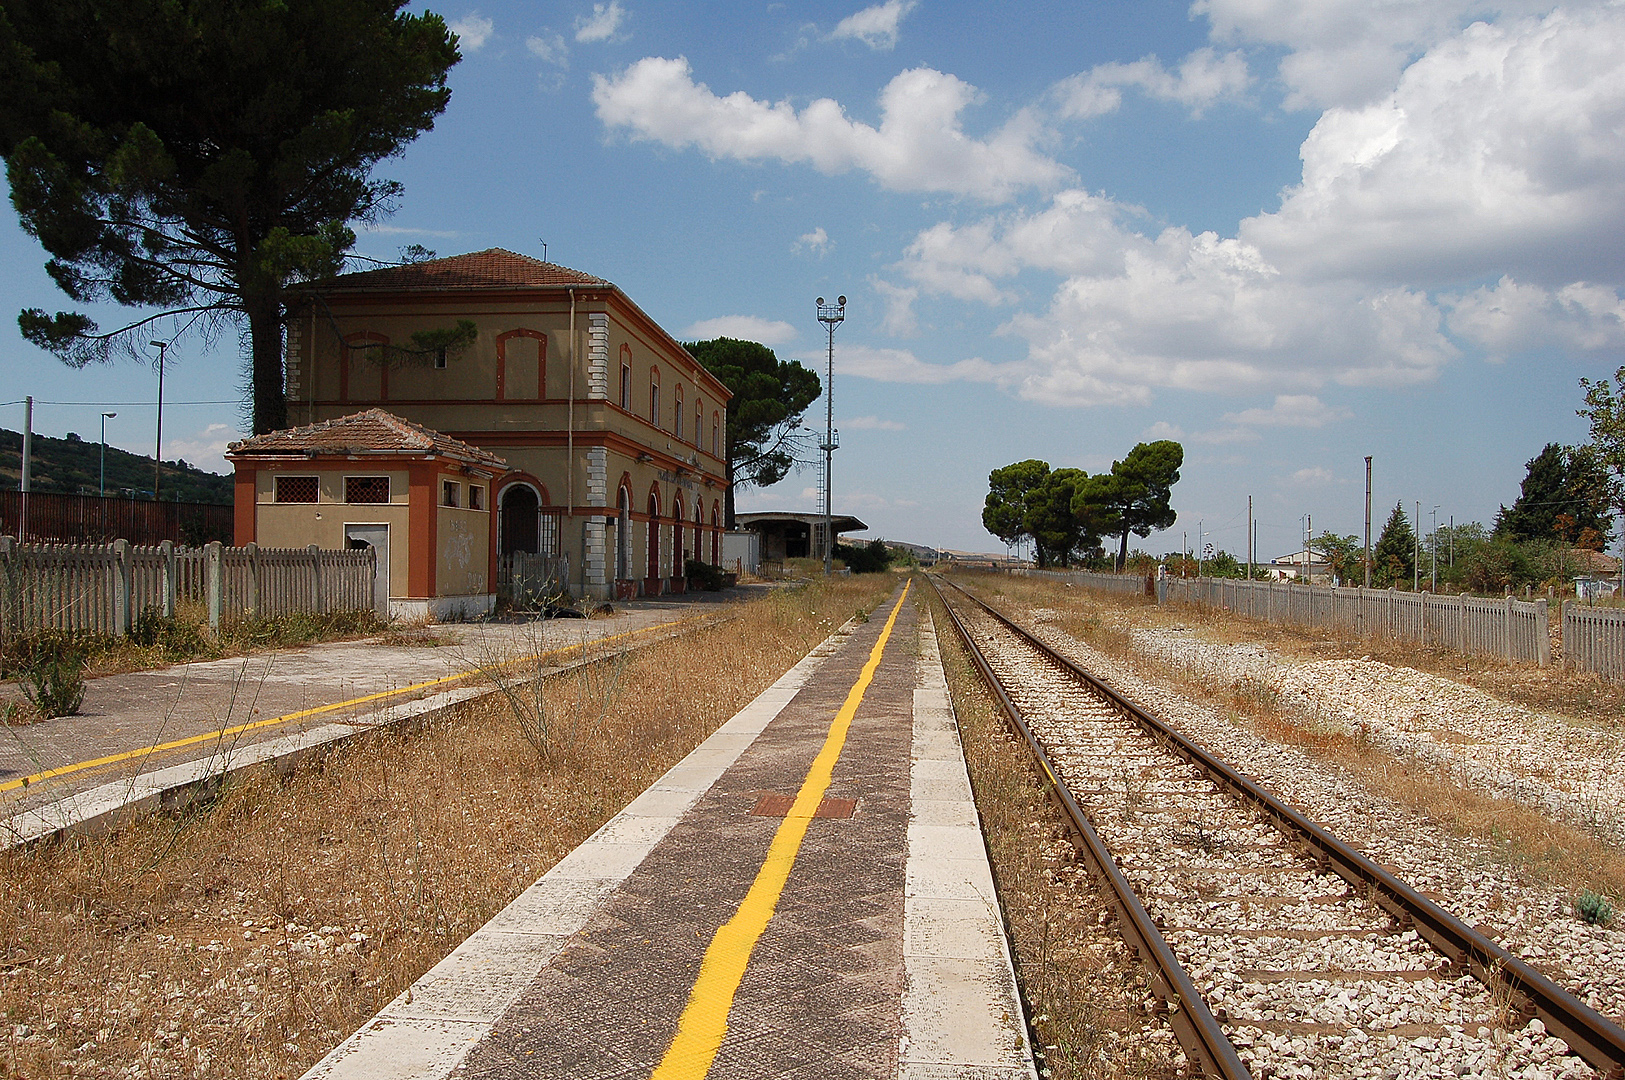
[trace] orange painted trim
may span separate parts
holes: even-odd
[[[414,464],[409,471],[408,552],[407,596],[414,598],[433,598],[435,594],[438,552],[437,537],[438,516],[437,481],[441,470],[435,463]]]
[[[237,463],[234,472],[234,545],[240,547],[255,541],[257,522],[257,470],[245,463]]]
[[[507,366],[506,361],[506,345],[509,340],[516,337],[538,340],[538,393],[537,402],[546,401],[546,370],[548,339],[544,333],[529,328],[517,328],[495,336],[495,345],[497,357],[496,372],[496,401],[506,401]],[[568,399],[558,399],[566,403]]]

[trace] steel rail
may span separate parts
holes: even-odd
[[[1400,878],[1339,839],[1249,777],[1190,740],[1048,645],[1004,614],[955,583],[948,583],[1058,666],[1087,684],[1114,708],[1201,768],[1213,783],[1238,793],[1266,813],[1278,830],[1299,840],[1323,868],[1332,870],[1356,888],[1365,891],[1402,926],[1414,930],[1436,950],[1491,989],[1505,989],[1523,1003],[1525,1014],[1540,1018],[1548,1031],[1565,1041],[1574,1053],[1610,1080],[1625,1078],[1625,1030],[1502,946],[1424,896]]]
[[[1166,1005],[1168,1021],[1197,1074],[1232,1080],[1252,1080],[1252,1076],[1205,1001],[1081,807],[1058,776],[1043,745],[1009,695],[956,612],[942,594],[933,574],[927,576],[989,689],[1039,765],[1048,782],[1050,795],[1071,824],[1098,879],[1108,883],[1122,935],[1151,975],[1153,992]]]

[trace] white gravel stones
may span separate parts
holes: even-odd
[[[1053,749],[1053,757],[1184,961],[1258,1075],[1380,1077],[1520,1076],[1588,1077],[1594,1072],[1536,1024],[1509,1033],[1497,1025],[1503,1009],[1480,984],[1446,969],[1440,956],[1409,934],[1395,933],[1385,915],[1345,893],[1342,880],[1305,869],[1275,831],[1199,792],[1212,790],[1181,767],[1156,764],[1122,720],[1079,701],[1051,677],[1029,670],[1020,681],[1045,680],[1015,696]],[[1444,833],[1293,748],[1278,746],[1234,725],[1220,714],[1139,677],[1052,627],[1043,634],[1052,644],[1369,854],[1614,1018],[1625,1010],[1625,936],[1578,922],[1569,912],[1567,896],[1522,882],[1514,869],[1496,864],[1483,847]],[[1254,678],[1273,677],[1266,652],[1244,654],[1240,670]],[[1192,653],[1184,649],[1176,662],[1193,667]],[[1303,936],[1309,927],[1334,932],[1329,936]]]

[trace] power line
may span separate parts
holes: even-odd
[[[91,402],[85,401],[51,401],[35,399],[34,405],[43,405],[104,408],[108,407],[137,407],[156,404],[150,400]],[[209,400],[166,402],[167,405],[186,406],[238,404],[237,399],[223,399],[221,400]],[[15,401],[0,402],[0,407],[26,404],[22,398]]]

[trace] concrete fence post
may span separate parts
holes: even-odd
[[[209,626],[214,632],[219,630],[223,613],[224,573],[222,544],[218,541],[211,541],[205,547],[206,569],[206,600]]]
[[[118,538],[113,545],[114,623],[114,635],[120,637],[128,636],[132,626],[132,615],[131,611],[132,591],[131,556],[128,540]]]
[[[1506,598],[1503,618],[1505,647],[1504,651],[1506,660],[1510,663],[1514,658],[1514,605],[1515,601],[1510,591]]]
[[[311,611],[315,614],[321,614],[325,612],[322,582],[322,569],[319,545],[313,543],[307,546],[306,550],[311,560],[311,589],[309,599]]]
[[[260,558],[257,543],[251,541],[245,547],[248,566],[246,606],[247,613],[257,618],[260,613]]]
[[[1571,601],[1565,599],[1560,603],[1562,655],[1560,667],[1566,671],[1570,669],[1572,661],[1572,653],[1575,643],[1571,639],[1570,629],[1569,608]]]
[[[1536,603],[1536,625],[1537,637],[1536,648],[1539,667],[1545,667],[1550,665],[1550,604],[1546,598],[1541,598]]]
[[[160,543],[161,571],[161,611],[164,618],[174,618],[177,587],[176,578],[176,560],[173,540],[165,540]]]

